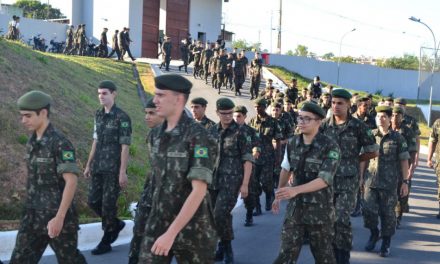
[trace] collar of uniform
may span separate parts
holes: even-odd
[[[33,146],[38,145],[36,144],[44,146],[47,142],[49,137],[47,136],[52,133],[54,129],[51,123],[49,123],[40,140],[37,140],[36,137],[36,133],[34,132],[31,137],[29,143]]]
[[[374,136],[378,136],[383,138],[388,136],[393,132],[394,132],[391,127],[390,127],[387,134],[384,135],[384,133],[383,135],[379,128],[375,129],[372,131]]]
[[[189,117],[184,113],[186,112],[182,112],[181,116],[176,126],[172,130],[167,132],[166,130],[167,126],[167,121],[165,120],[162,124],[161,130],[161,134],[167,134],[173,136],[177,136],[181,134],[182,127],[186,125],[189,121]]]
[[[313,139],[311,144],[309,145],[313,145],[315,147],[320,147],[320,145],[317,141],[318,138],[322,136],[321,132],[318,131],[318,132]],[[297,147],[301,145],[305,145],[303,138],[303,134],[301,133],[296,139],[296,143],[295,141],[296,147]]]
[[[352,115],[348,114],[347,117],[346,124],[347,128],[349,125],[350,127],[352,123],[351,120],[353,119]],[[329,119],[329,125],[332,126],[336,126],[334,115],[332,115]]]
[[[116,103],[114,103],[109,112],[108,114],[107,112],[107,114],[111,115],[115,115],[114,114],[116,110]],[[100,110],[103,115],[106,114],[105,111],[105,108],[104,107]]]
[[[219,121],[217,129],[220,133],[220,131],[225,130],[230,130],[235,128],[239,125],[233,120],[232,120],[230,125],[225,129],[223,129],[220,122]]]

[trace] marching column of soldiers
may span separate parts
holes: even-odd
[[[146,121],[151,130],[147,138],[151,169],[138,205],[129,256],[129,263],[170,263],[174,257],[178,263],[234,263],[232,212],[239,195],[243,198],[246,210],[244,225],[249,228],[255,223],[254,218],[263,214],[260,196],[264,193],[264,210],[279,213],[281,199],[289,201],[281,235],[281,248],[274,263],[296,263],[304,240],[308,238],[316,263],[349,263],[353,240],[350,215],[360,207],[365,227],[371,231],[365,246],[366,252],[375,250],[377,241],[382,240],[378,255],[385,257],[390,255],[391,239],[404,220],[404,213],[409,212],[408,196],[418,157],[420,131],[416,121],[405,112],[406,101],[401,97],[375,107],[372,102],[372,95],[358,96],[354,104],[350,92],[341,88],[321,92],[318,76],[307,92],[300,96],[296,79],[292,79],[291,85],[283,92],[275,92],[269,80],[265,91],[254,90],[256,115],[246,122],[248,112],[245,106],[237,105],[229,98],[221,98],[216,101],[216,112],[220,121],[216,124],[205,115],[208,100],[198,97],[190,100],[192,119],[183,111],[192,88],[191,82],[177,74],[165,74],[155,78],[155,95],[145,107]],[[22,122],[33,134],[27,145],[27,155],[29,179],[26,208],[10,263],[32,263],[39,260],[48,243],[54,249],[59,263],[87,263],[77,248],[78,219],[72,201],[79,172],[76,163],[74,146],[48,121],[52,97],[39,91],[30,91],[17,100]],[[91,254],[98,255],[112,251],[112,245],[126,224],[117,218],[117,199],[121,190],[128,184],[126,172],[132,125],[129,116],[115,104],[118,89],[112,81],[103,81],[96,87],[102,108],[96,112],[92,146],[84,175],[92,178],[89,190],[89,205],[102,219],[103,237]],[[214,62],[215,75],[214,86],[218,89],[226,82],[231,84],[227,71],[228,59],[221,48],[209,53],[196,43],[194,57],[199,57],[197,77],[207,78],[204,72]],[[432,153],[440,151],[437,147],[440,123],[437,119],[433,127],[429,143],[428,165],[432,167]],[[256,54],[250,75],[257,82],[261,81],[260,59]],[[233,84],[240,83],[245,73],[243,63],[242,74]],[[241,53],[235,55],[238,61],[244,58]]]

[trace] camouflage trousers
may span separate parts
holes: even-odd
[[[210,190],[211,198],[213,202],[212,204],[214,209],[214,218],[216,226],[218,236],[220,240],[229,240],[229,241],[234,239],[233,227],[232,222],[232,215],[231,213],[237,202],[238,194],[241,186],[241,182],[236,181],[228,186],[219,186],[219,190]],[[220,174],[219,177],[223,177]]]
[[[248,191],[248,195],[245,199],[244,197],[244,204],[246,209],[250,211],[252,211],[255,209],[256,205],[256,200],[258,197],[258,183],[255,176],[255,171],[256,167],[253,163],[251,176],[249,180]]]
[[[58,263],[69,264],[82,264],[87,263],[84,257],[77,248],[78,240],[78,223],[76,215],[67,213],[63,228],[58,237],[52,239],[48,236],[47,223],[56,215],[56,211],[45,211],[28,209],[23,216],[17,236],[14,250],[11,257],[10,264],[29,264],[38,263],[48,244],[55,252]]]
[[[353,238],[350,215],[354,208],[356,202],[356,198],[359,186],[359,178],[355,176],[344,177],[338,176],[334,178],[334,202],[336,215],[335,228],[335,233],[334,246],[338,249],[346,250],[347,251],[351,251]]]
[[[378,220],[380,217],[381,227],[381,235],[391,237],[395,232],[396,223],[396,219],[394,210],[396,206],[397,201],[397,197],[396,193],[389,190],[375,189],[367,187],[365,189],[364,199],[365,199],[363,211],[364,227],[371,229],[376,229],[378,226]]]
[[[334,232],[332,223],[311,225],[298,223],[297,219],[302,218],[303,215],[301,210],[296,210],[292,213],[287,210],[281,234],[281,246],[279,254],[273,264],[296,264],[303,244],[304,236],[306,232],[309,234],[310,242],[310,248],[315,260],[315,263],[336,263],[333,250],[332,244]]]
[[[145,227],[149,214],[151,210],[151,202],[148,200],[150,195],[150,188],[146,187],[142,193],[141,197],[139,202],[138,202],[136,214],[134,219],[133,236],[130,244],[129,259],[129,264],[134,264],[138,263],[139,256],[141,243],[144,235]]]
[[[255,180],[256,178],[258,188],[257,191],[258,196],[262,194],[262,190],[263,191],[267,194],[268,193],[272,193],[274,188],[273,177],[274,160],[268,160],[263,164],[257,164],[255,167]]]
[[[398,199],[397,204],[395,208],[396,217],[402,217],[403,213],[408,213],[409,211],[409,203],[408,203],[411,185],[411,181],[409,181],[408,188],[408,195],[404,197],[401,197],[400,195],[400,191],[402,184],[401,180],[398,185],[397,191],[397,195]]]
[[[261,80],[261,76],[259,75],[257,76],[251,76],[251,82],[250,91],[251,97],[257,98],[259,95],[259,88]]]
[[[440,201],[440,165],[439,167],[440,163],[440,162],[436,162],[435,167],[435,169],[437,177],[437,184],[438,188],[437,193],[438,191],[438,198],[437,196],[439,203]]]
[[[119,182],[118,173],[108,174],[100,173],[92,174],[91,181],[89,188],[88,205],[96,214],[102,218],[102,229],[106,232],[113,232],[117,228],[119,221],[117,217],[117,201],[119,196],[120,190]]]
[[[141,246],[141,250],[138,263],[147,264],[170,264],[174,256],[178,264],[192,264],[197,263],[210,264],[214,264],[214,257],[216,242],[216,237],[212,236],[210,240],[200,240],[194,239],[197,241],[178,241],[178,238],[177,238],[167,256],[160,256],[152,254],[151,249],[154,244],[155,240],[153,237],[148,237],[148,236],[143,239]]]
[[[214,81],[215,88],[219,90],[220,92],[221,87],[225,84],[224,79],[225,81],[225,73],[223,72],[219,72],[217,73],[216,74],[216,79]]]

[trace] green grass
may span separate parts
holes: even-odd
[[[127,215],[126,208],[131,201],[138,200],[148,171],[147,154],[145,139],[148,131],[144,121],[144,112],[136,90],[136,81],[133,77],[132,63],[119,62],[107,59],[61,55],[37,52],[22,44],[5,40],[0,42],[0,145],[2,146],[0,170],[0,221],[8,215],[16,217],[24,200],[26,176],[23,158],[25,151],[24,142],[30,134],[20,124],[15,101],[25,92],[36,89],[49,93],[54,99],[51,116],[52,123],[66,135],[76,148],[78,163],[82,170],[86,162],[92,141],[94,112],[100,108],[97,96],[97,86],[101,80],[109,79],[115,82],[118,88],[116,103],[131,117],[133,126],[132,144],[130,148],[130,157],[128,173],[129,177],[129,185],[125,195],[121,195],[119,202],[121,216]],[[88,182],[81,174],[78,191],[76,197],[79,214],[85,218],[97,217],[87,208],[87,188]],[[19,199],[13,207],[8,205],[16,201],[10,197],[16,192]],[[146,72],[149,65],[144,64],[142,69]]]

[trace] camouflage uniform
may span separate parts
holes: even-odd
[[[338,143],[341,150],[341,162],[336,173],[334,180],[334,200],[336,212],[335,233],[335,239],[334,243],[336,248],[341,250],[350,251],[352,247],[352,231],[351,227],[350,214],[354,208],[356,197],[359,187],[359,156],[362,148],[364,152],[374,152],[378,150],[374,137],[366,125],[361,121],[350,116],[347,117],[347,122],[343,125],[337,125],[333,116],[324,120],[321,127],[324,133]]]
[[[142,242],[139,263],[170,263],[173,255],[179,263],[213,263],[216,239],[216,234],[213,217],[208,194],[203,200],[193,217],[177,236],[170,251],[168,256],[160,256],[151,254],[151,248],[158,237],[165,233],[180,211],[192,189],[191,180],[199,180],[210,184],[212,180],[212,163],[208,155],[208,139],[207,131],[199,124],[185,115],[182,115],[176,127],[169,132],[165,131],[167,123],[153,129],[150,134],[149,141],[151,152],[151,176],[155,184],[152,190],[152,208],[145,229],[145,236]]]
[[[220,90],[224,83],[224,77],[226,72],[227,64],[227,56],[222,55],[224,56],[219,55],[215,60],[214,62],[214,66],[216,77],[214,81],[214,85],[216,89],[218,89],[219,94],[220,92]]]
[[[117,231],[120,221],[117,217],[117,202],[120,191],[119,180],[119,174],[121,159],[121,145],[130,145],[131,141],[131,121],[128,115],[114,104],[109,113],[105,113],[103,108],[97,111],[95,115],[95,125],[93,138],[96,140],[96,148],[91,167],[91,182],[89,186],[89,191],[88,204],[93,211],[102,218],[102,227],[105,232],[110,232]]]
[[[404,138],[406,142],[408,148],[408,152],[411,154],[412,153],[417,152],[417,148],[416,137],[414,133],[409,127],[405,126],[401,126],[400,129],[396,130],[395,131],[402,135]],[[395,209],[396,215],[397,216],[399,221],[403,214],[403,212],[409,212],[409,204],[408,206],[409,192],[407,196],[403,197],[400,196],[400,191],[402,183],[402,179],[400,177],[398,185],[397,190],[398,201]],[[411,181],[408,185],[408,190],[409,190],[411,186],[410,185]]]
[[[282,139],[288,139],[292,137],[293,135],[293,123],[290,115],[283,112],[282,112],[280,116],[277,120],[279,125],[281,129],[282,137]],[[281,170],[280,164],[281,164],[283,153],[284,153],[286,144],[280,144],[279,148],[275,149],[276,157],[277,157],[278,163],[274,164],[274,168],[273,175],[274,186],[278,186],[279,177]]]
[[[296,263],[298,257],[302,246],[305,232],[309,232],[311,249],[316,263],[336,263],[333,251],[332,243],[334,232],[333,226],[335,219],[335,209],[332,201],[333,193],[333,181],[340,159],[340,153],[338,145],[335,141],[319,132],[315,137],[310,145],[305,145],[301,134],[290,139],[287,145],[287,151],[290,169],[294,174],[294,181],[293,186],[297,186],[305,184],[319,178],[325,181],[329,186],[318,191],[309,193],[302,194],[290,200],[288,204],[281,236],[282,242],[280,252],[273,264],[285,264]]]
[[[72,28],[70,26],[66,33],[66,42],[65,47],[63,51],[63,54],[71,54],[71,50],[73,49],[73,35],[74,33]]]
[[[165,41],[162,45],[162,47],[161,48],[164,55],[164,62],[163,62],[165,66],[165,70],[168,71],[169,71],[169,67],[171,59],[172,44],[171,41]]]
[[[258,183],[258,196],[256,200],[258,206],[260,206],[259,197],[264,190],[266,197],[266,203],[271,203],[273,192],[274,187],[273,180],[273,170],[275,161],[275,151],[271,140],[279,140],[283,138],[282,134],[281,129],[278,123],[275,119],[268,115],[261,117],[257,115],[257,116],[251,119],[248,125],[253,128],[257,131],[257,134],[261,141],[261,152],[259,157],[256,161],[255,172],[255,177]]]
[[[214,54],[213,50],[209,48],[208,49],[204,49],[202,52],[201,59],[202,66],[204,70],[204,78],[206,84],[209,74],[209,67],[210,61]]]
[[[296,101],[298,97],[298,89],[295,87],[289,87],[285,92],[287,97],[292,103],[296,102]]]
[[[253,59],[251,63],[251,85],[250,89],[251,99],[253,98],[257,98],[259,94],[259,88],[261,80],[262,63],[263,63],[261,59]]]
[[[416,119],[411,116],[404,114],[403,117],[402,122],[402,126],[406,126],[413,130],[413,131],[416,136],[417,137],[421,135],[421,131],[420,130]]]
[[[234,73],[234,77],[235,93],[241,94],[240,89],[241,89],[244,82],[245,76],[246,67],[245,60],[242,58],[238,58],[235,62]]]
[[[364,226],[372,230],[377,229],[378,223],[378,217],[380,217],[381,227],[381,235],[384,237],[390,237],[394,234],[396,225],[395,208],[397,201],[397,197],[396,190],[398,185],[398,181],[402,178],[400,163],[401,160],[409,160],[409,155],[406,140],[397,132],[390,130],[385,136],[377,129],[373,131],[377,144],[380,145],[379,156],[370,160],[365,179],[365,192],[364,197],[365,201],[363,209]]]
[[[234,236],[232,226],[232,217],[231,213],[237,201],[238,195],[243,181],[244,171],[243,164],[247,161],[253,162],[251,135],[248,135],[246,130],[238,125],[234,120],[225,130],[219,122],[210,129],[210,133],[217,139],[219,155],[217,155],[217,161],[215,165],[213,181],[210,191],[211,197],[213,201],[215,221],[218,235],[221,240],[233,240]]]
[[[434,165],[434,168],[437,176],[438,194],[438,200],[440,204],[440,154],[439,138],[440,132],[440,119],[437,119],[434,123],[432,127],[432,130],[429,139],[429,141],[433,143],[433,148],[435,148],[435,153],[436,161]],[[440,209],[439,211],[439,216],[440,214]]]
[[[358,119],[362,121],[366,124],[368,128],[372,129],[376,129],[377,128],[376,124],[375,119],[374,117],[367,113],[364,117],[359,116],[357,112],[356,112],[352,114],[353,117]]]
[[[49,244],[56,254],[57,259],[59,263],[74,264],[87,263],[84,257],[77,248],[78,237],[77,232],[79,228],[78,223],[78,218],[74,205],[69,208],[65,217],[64,224],[60,234],[56,237],[51,239],[48,235],[48,231],[47,226],[49,221],[55,217],[60,206],[65,185],[62,174],[67,173],[80,174],[80,171],[76,164],[75,151],[71,143],[57,130],[50,123],[41,139],[37,141],[35,132],[27,143],[27,153],[26,157],[28,173],[27,188],[27,197],[23,216],[17,236],[15,247],[9,263],[14,264],[23,264],[38,263],[44,251]]]
[[[199,123],[206,129],[209,129],[215,125],[215,122],[210,119],[206,117],[206,114]]]

